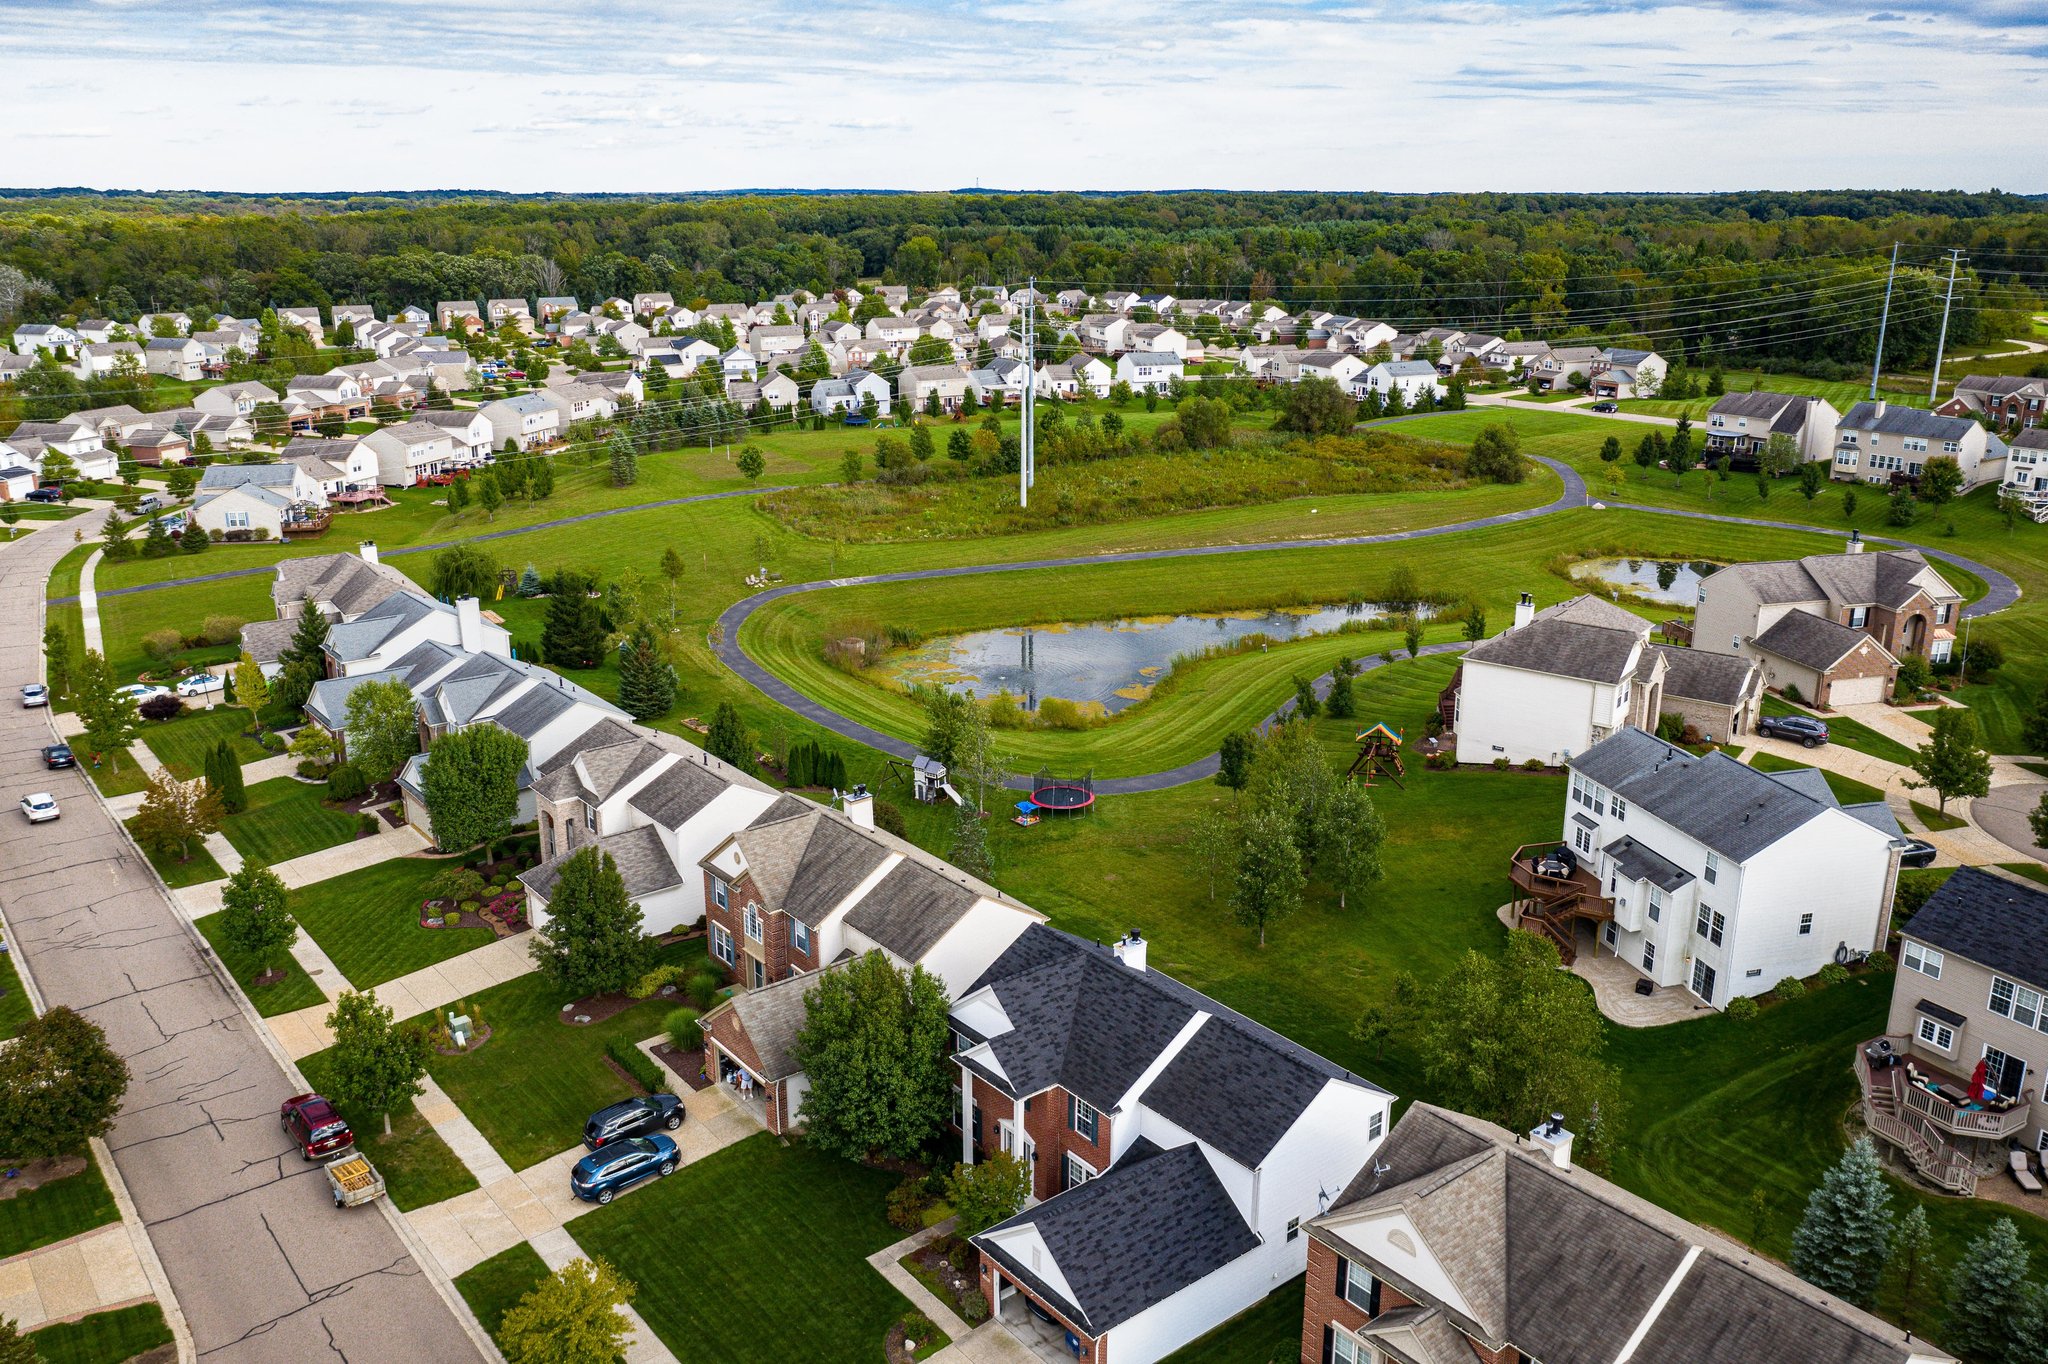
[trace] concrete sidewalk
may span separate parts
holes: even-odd
[[[29,1331],[48,1323],[152,1299],[152,1289],[127,1226],[119,1221],[0,1262],[0,1318],[12,1318],[22,1331]]]
[[[87,650],[105,653],[95,587],[95,574],[104,552],[96,549],[82,564],[79,582],[78,599],[82,615],[84,643]]]
[[[500,939],[461,955],[373,987],[370,992],[403,1019],[443,1007],[535,970],[528,948],[529,934]],[[324,1022],[330,1006],[323,1004],[265,1020],[286,1053],[295,1060],[331,1045],[332,1037]]]
[[[949,1218],[868,1256],[868,1263],[954,1342],[963,1341],[971,1333],[968,1324],[921,1282],[898,1263],[905,1256],[950,1233],[958,1218]],[[971,1273],[968,1277],[969,1287],[974,1286]]]
[[[291,889],[314,884],[369,866],[427,851],[428,841],[408,824],[381,830],[374,838],[352,839],[276,865],[270,869]],[[176,902],[195,920],[220,909],[224,881],[215,881],[171,891]],[[241,867],[243,859],[221,835],[209,835],[207,847],[230,875]]]

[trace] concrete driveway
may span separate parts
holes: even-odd
[[[197,1353],[215,1364],[342,1358],[354,1363],[481,1359],[483,1354],[382,1208],[336,1212],[320,1172],[289,1151],[276,1124],[276,1106],[298,1083],[263,1040],[253,1014],[220,977],[150,871],[76,771],[45,773],[35,752],[53,733],[48,711],[21,709],[13,689],[39,677],[43,587],[53,565],[72,545],[72,528],[95,534],[102,513],[40,527],[0,555],[0,684],[0,905],[22,958],[50,1003],[69,1005],[101,1024],[133,1073],[123,1113],[107,1140],[190,1326]],[[65,812],[59,822],[30,828],[12,807],[21,792],[47,788]]]

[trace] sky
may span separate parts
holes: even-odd
[[[1833,0],[1726,0],[1705,4],[1580,0],[981,0],[761,0],[716,6],[697,0],[284,0],[280,1],[4,0],[0,63],[17,94],[0,151],[0,185],[294,192],[393,189],[650,192],[752,187],[1106,189],[1650,190],[1881,188],[2048,190],[2048,0],[1921,0],[1884,6]]]

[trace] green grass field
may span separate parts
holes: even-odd
[[[419,925],[419,908],[429,882],[449,867],[447,861],[401,858],[379,863],[293,891],[291,909],[304,931],[312,935],[356,989],[365,989],[492,942],[496,936],[489,928],[425,929]]]
[[[1828,743],[1902,766],[1909,766],[1916,756],[1912,749],[1856,720],[1843,715],[1823,714],[1786,702],[1775,696],[1766,695],[1761,712],[1766,716],[1817,715],[1828,724]]]
[[[154,1301],[89,1315],[75,1321],[49,1326],[27,1334],[43,1364],[122,1364],[174,1341],[161,1309]]]
[[[529,1244],[522,1242],[474,1266],[454,1279],[456,1287],[487,1333],[495,1339],[504,1314],[549,1274],[547,1266]]]
[[[356,1137],[357,1147],[385,1178],[389,1195],[401,1212],[427,1206],[478,1188],[478,1181],[415,1107],[408,1104],[403,1112],[391,1114],[391,1133],[386,1136],[381,1118],[345,1107],[342,1111]],[[300,1064],[307,1081],[314,1091],[326,1091],[331,1073],[331,1054],[322,1051],[306,1058]]]
[[[1943,812],[1934,806],[1916,800],[1909,803],[1915,815],[1926,829],[1933,831],[1947,831],[1966,826],[1968,821],[1956,814]]]
[[[1162,1364],[1299,1364],[1303,1318],[1303,1279],[1295,1278],[1275,1289],[1258,1303],[1165,1358]]]
[[[224,819],[222,833],[245,858],[268,866],[349,841],[356,836],[357,816],[325,805],[325,786],[305,784],[287,775],[246,787],[247,809]]]
[[[180,780],[190,780],[203,774],[206,757],[219,742],[227,739],[236,757],[243,763],[255,762],[271,755],[244,732],[250,724],[250,712],[237,707],[219,706],[211,710],[193,709],[172,720],[160,724],[144,722],[140,738]]]
[[[1858,381],[1827,381],[1796,375],[1747,371],[1729,371],[1723,375],[1727,393],[1746,393],[1754,387],[1769,392],[1820,397],[1830,403],[1838,412],[1846,413],[1854,404],[1869,397],[1868,377]],[[1620,410],[1675,418],[1690,411],[1696,426],[1704,423],[1705,414],[1717,399],[1705,395],[1686,399],[1634,399],[1622,401]],[[1915,384],[1905,376],[1886,375],[1880,380],[1879,395],[1892,401],[1910,402],[1925,405],[1926,381]]]
[[[95,1162],[88,1156],[85,1170],[0,1201],[0,1260],[65,1239],[117,1220],[120,1216],[106,1183]]]
[[[0,952],[0,1041],[14,1037],[35,1015],[16,968],[13,951]]]
[[[181,860],[176,852],[161,853],[144,847],[145,856],[167,886],[174,889],[224,879],[226,872],[198,839],[193,839],[188,845],[189,855]],[[132,834],[136,820],[132,817],[124,822]]]
[[[262,1016],[267,1017],[317,1005],[327,997],[301,965],[286,952],[269,961],[259,960],[228,945],[221,935],[222,914],[218,912],[198,918],[195,924]],[[267,985],[257,986],[253,983],[257,975],[272,968],[283,968],[284,978]]]
[[[884,1215],[886,1195],[899,1176],[822,1154],[800,1143],[784,1147],[765,1132],[696,1162],[568,1225],[585,1251],[608,1260],[639,1286],[635,1307],[679,1359],[775,1364],[797,1359],[861,1360],[879,1357],[885,1333],[910,1304],[863,1257],[900,1239]]]

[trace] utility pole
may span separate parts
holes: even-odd
[[[1021,417],[1019,485],[1020,507],[1028,507],[1029,490],[1035,481],[1034,459],[1035,371],[1035,307],[1036,299],[1035,276],[1026,281],[1028,290],[1023,319],[1023,343],[1026,378],[1022,396]]]
[[[1872,377],[1870,395],[1871,401],[1876,402],[1891,298],[1893,291],[1899,247],[1899,243],[1895,240],[1888,275]]]
[[[1929,402],[1932,407],[1937,397],[1947,329],[1961,253],[1959,249],[1951,249],[1951,273],[1948,285],[1933,374],[1930,384]]]

